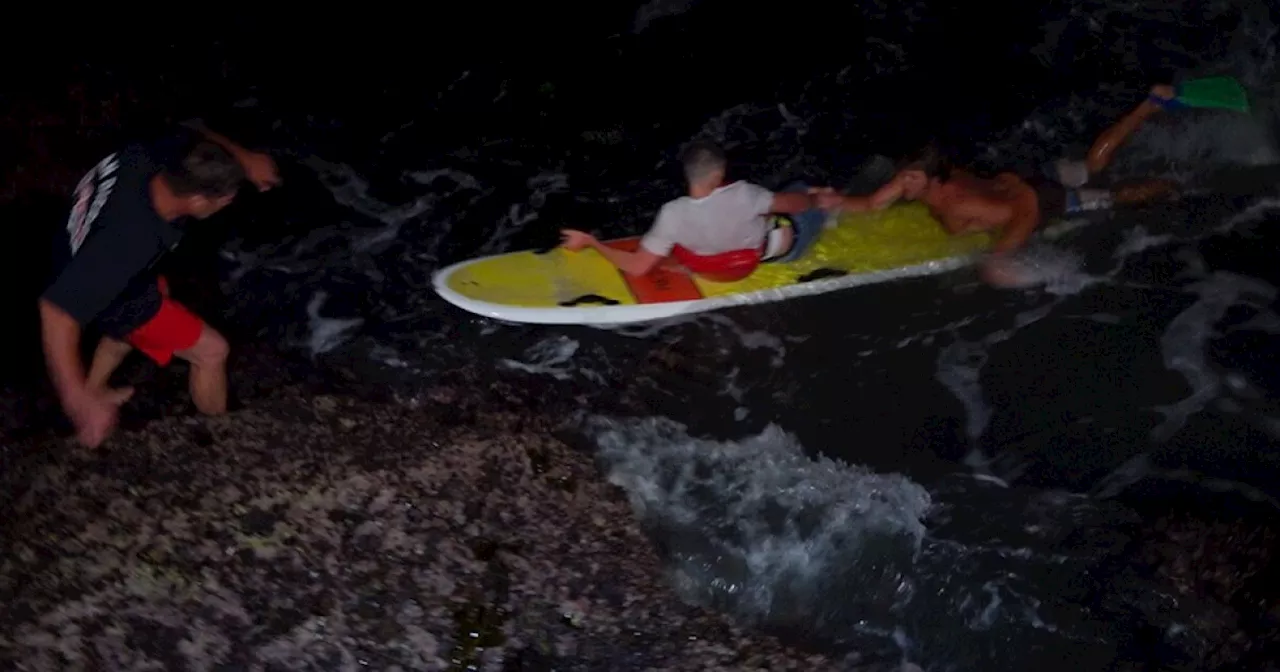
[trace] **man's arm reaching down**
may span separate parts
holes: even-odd
[[[998,254],[1011,252],[1024,246],[1040,223],[1040,211],[1038,198],[1034,190],[1022,183],[1014,191],[1009,201],[1011,216],[1008,224],[1004,227],[993,245],[992,251]]]
[[[152,256],[146,245],[137,244],[136,235],[124,223],[118,222],[103,228],[88,237],[78,252],[39,298],[42,341],[48,370],[64,411],[76,426],[81,443],[96,447],[114,427],[117,406],[128,398],[128,393],[88,389],[80,352],[82,325],[91,322],[125,291],[132,279],[151,264]]]
[[[41,322],[42,343],[50,376],[59,397],[65,408],[76,404],[85,393],[85,374],[79,353],[81,330],[79,323],[67,312],[47,299],[41,298],[38,303]]]
[[[572,251],[576,251],[589,247],[593,248],[620,270],[630,275],[637,276],[645,275],[665,258],[646,250],[643,246],[638,248],[636,252],[630,252],[605,245],[591,235],[581,231],[571,230],[563,230],[563,247]]]
[[[562,247],[571,251],[577,251],[589,247],[595,250],[621,271],[631,276],[643,276],[649,272],[669,255],[676,244],[680,227],[680,217],[673,211],[673,207],[669,204],[660,209],[653,225],[642,238],[637,250],[633,252],[618,249],[605,245],[590,234],[577,230],[568,229],[562,230]],[[768,191],[760,189],[762,200],[768,198]]]
[[[43,348],[47,367],[64,411],[76,428],[78,441],[87,447],[96,447],[102,443],[114,428],[119,408],[132,394],[132,389],[112,390],[95,390],[88,387],[79,352],[81,327],[71,315],[47,299],[41,297],[39,304]]]
[[[1025,245],[1027,241],[1039,224],[1039,218],[1038,207],[1016,207],[1014,217],[1008,226],[1003,229],[999,237],[994,244],[992,250],[996,253],[1007,253],[1018,249]]]
[[[635,276],[642,276],[648,273],[664,259],[641,247],[634,252],[630,252],[610,247],[593,238],[591,245],[594,249],[625,273]]]

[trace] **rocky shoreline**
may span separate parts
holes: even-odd
[[[660,559],[633,519],[622,494],[599,477],[591,457],[551,437],[555,429],[539,418],[499,407],[475,408],[462,392],[441,386],[415,403],[373,402],[324,393],[295,384],[271,392],[225,418],[210,420],[179,414],[121,433],[100,453],[77,449],[69,440],[33,436],[12,444],[5,474],[4,550],[0,552],[0,660],[7,669],[405,669],[584,670],[845,669],[853,663],[793,650],[770,637],[740,630],[720,616],[684,605],[663,585]]]
[[[304,366],[252,352],[239,365],[242,407],[223,419],[199,419],[185,410],[179,390],[179,371],[132,370],[133,379],[151,378],[122,432],[106,450],[87,452],[45,430],[6,440],[0,583],[0,662],[10,670],[116,669],[691,670],[839,670],[902,669],[897,661],[837,660],[732,624],[726,617],[683,604],[665,583],[661,558],[632,515],[623,493],[603,480],[591,454],[557,438],[563,431],[536,392],[459,373],[411,398],[392,399],[319,377],[301,379]],[[1266,588],[1276,572],[1276,527],[1172,511],[1156,518],[1131,553],[1135,570],[1200,607],[1198,629],[1213,635],[1197,646],[1199,661],[1167,669],[1263,669],[1276,650],[1278,600]]]

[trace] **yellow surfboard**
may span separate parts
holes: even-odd
[[[990,245],[989,234],[949,235],[921,204],[907,203],[878,212],[840,215],[837,226],[825,229],[801,259],[786,263],[764,263],[744,280],[726,283],[713,282],[675,270],[657,269],[639,278],[624,275],[594,250],[571,252],[558,248],[546,252],[520,251],[460,262],[435,273],[433,286],[444,299],[469,312],[511,322],[554,324],[622,324],[660,319],[728,306],[768,302],[901,278],[940,273],[967,265]],[[636,249],[638,236],[606,243],[624,249]]]

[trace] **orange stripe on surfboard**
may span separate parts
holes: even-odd
[[[660,265],[643,276],[634,276],[618,271],[638,304],[648,304],[679,301],[697,300],[705,297],[689,274],[678,270],[670,270]],[[640,238],[627,238],[605,242],[608,246],[630,252],[637,251]]]

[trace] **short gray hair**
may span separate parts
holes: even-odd
[[[726,167],[726,160],[723,150],[713,142],[702,140],[691,142],[682,153],[682,162],[686,179],[691,183],[703,182],[716,172],[723,172]]]

